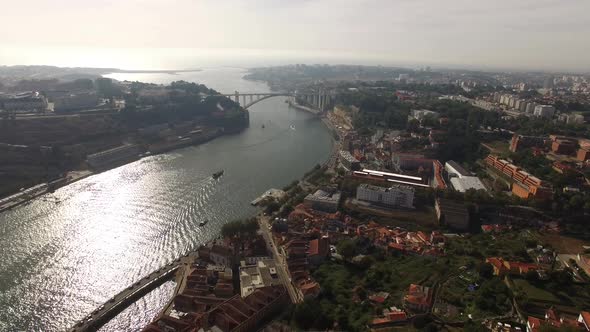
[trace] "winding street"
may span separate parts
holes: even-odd
[[[285,257],[280,254],[273,240],[272,234],[269,227],[269,217],[259,215],[258,220],[260,227],[260,229],[267,245],[268,250],[273,253],[273,258],[275,261],[279,277],[286,288],[289,294],[291,301],[296,304],[303,301],[303,297],[301,294],[292,283],[287,270],[286,261]]]

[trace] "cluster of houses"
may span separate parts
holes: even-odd
[[[142,330],[146,332],[164,332],[181,331],[185,332],[202,331],[249,331],[257,329],[262,323],[284,308],[289,302],[287,291],[278,278],[273,260],[268,256],[263,238],[258,235],[236,246],[228,239],[213,241],[199,248],[190,265],[185,268],[173,299],[158,317]],[[235,269],[240,275],[234,274]],[[239,284],[239,290],[234,287]]]
[[[428,256],[440,256],[444,255],[444,251],[445,239],[441,232],[435,231],[429,233],[420,231],[416,232],[407,231],[398,227],[394,228],[383,227],[378,224],[370,221],[367,225],[359,225],[357,228],[357,235],[371,239],[375,245],[391,253],[410,254]]]
[[[413,232],[400,228],[384,227],[374,222],[360,223],[349,216],[339,212],[327,212],[313,209],[309,204],[300,204],[284,219],[276,218],[272,226],[275,242],[281,251],[286,263],[290,277],[300,294],[302,298],[315,297],[320,293],[320,286],[311,276],[310,269],[318,266],[332,255],[337,255],[334,244],[344,239],[359,238],[364,239],[368,244],[381,248],[386,252],[392,254],[403,254],[436,257],[444,255],[445,237],[439,232]],[[431,288],[412,284],[403,299],[404,310],[393,307],[384,310],[382,315],[376,317],[368,324],[371,329],[379,329],[406,323],[410,314],[428,311],[433,302],[433,293]],[[383,304],[390,294],[383,292],[369,296],[370,301],[377,304]]]
[[[558,329],[562,329],[585,331],[590,331],[590,312],[584,311],[580,312],[577,318],[571,317],[567,315],[560,314],[554,307],[552,307],[545,311],[545,315],[543,318],[539,318],[531,316],[528,317],[526,326],[527,332],[540,332],[546,327]]]
[[[315,297],[320,293],[320,285],[311,277],[310,268],[318,266],[334,252],[333,244],[354,234],[355,226],[351,218],[339,212],[329,213],[313,209],[307,204],[298,204],[286,219],[276,219],[273,224],[273,234],[275,242],[282,253],[282,257],[287,265],[290,278],[302,298]]]
[[[532,271],[539,273],[540,277],[544,274],[544,269],[541,265],[534,263],[529,263],[514,261],[509,261],[499,257],[490,257],[486,258],[486,262],[492,265],[493,269],[494,275],[498,276],[511,275],[519,275],[523,276]]]
[[[383,309],[382,314],[372,318],[368,325],[369,328],[373,331],[377,331],[386,330],[392,327],[406,324],[414,314],[418,314],[428,312],[432,306],[434,301],[433,288],[415,284],[411,284],[403,298],[403,303],[404,309],[400,309],[394,306]],[[390,294],[386,292],[380,292],[369,296],[369,300],[374,303],[379,304],[383,304]]]

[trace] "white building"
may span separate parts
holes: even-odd
[[[459,177],[459,178],[471,176],[471,173],[470,173],[457,163],[451,160],[445,163],[445,169],[449,175],[449,177]]]
[[[462,167],[457,163],[451,160],[445,163],[445,170],[448,174],[452,187],[456,190],[460,192],[464,192],[469,189],[482,190],[487,190],[483,184],[478,177],[474,176],[469,172]]]
[[[414,188],[404,185],[395,185],[389,188],[380,187],[367,184],[361,184],[357,189],[356,199],[382,205],[393,207],[398,207],[413,208]]]
[[[278,275],[274,259],[270,259],[259,260],[253,265],[246,265],[244,261],[239,268],[240,286],[241,291],[240,292],[242,297],[246,297],[258,288],[282,284],[282,282]]]
[[[45,97],[37,92],[25,92],[21,93],[5,95],[4,94],[0,95],[0,109],[13,112],[24,113],[42,112],[47,111],[48,103]]]
[[[534,110],[537,105],[537,104],[533,102],[529,102],[526,107],[525,112],[529,114],[533,114],[534,112]]]
[[[462,177],[451,177],[450,181],[454,189],[460,192],[465,192],[470,189],[481,190],[487,190],[479,178],[475,176],[464,176]]]
[[[345,150],[341,150],[340,153],[340,157],[339,159],[341,164],[348,170],[358,170],[360,167],[360,163],[350,152]]]
[[[304,205],[315,210],[332,213],[337,211],[341,195],[340,192],[331,193],[320,189],[315,192],[315,193],[307,195],[304,199]]]
[[[436,112],[424,109],[422,110],[412,110],[411,113],[412,117],[417,120],[422,121],[425,117],[430,116],[436,118],[438,118],[439,114]]]
[[[476,100],[473,102],[473,106],[489,111],[491,111],[496,110],[496,106],[495,103],[483,100]]]
[[[509,102],[508,106],[511,108],[515,108],[516,103],[518,99],[516,97],[512,96],[511,96],[509,100]]]
[[[410,75],[406,73],[404,74],[399,74],[398,79],[400,81],[404,81],[409,79]]]
[[[579,114],[571,114],[567,116],[566,124],[583,124],[585,121],[585,119],[583,115]]]
[[[534,115],[538,117],[549,118],[550,118],[554,115],[555,111],[554,107],[550,105],[537,105],[534,110]]]

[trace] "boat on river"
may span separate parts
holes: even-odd
[[[212,175],[213,179],[217,179],[223,175],[224,174],[224,170],[219,170],[221,171],[216,172]]]

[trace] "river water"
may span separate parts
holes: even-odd
[[[316,164],[327,160],[331,147],[331,137],[320,120],[304,112],[289,108],[282,97],[261,101],[250,109],[250,127],[241,133],[218,138],[205,144],[150,157],[92,176],[37,199],[28,204],[0,214],[0,331],[63,331],[121,290],[189,250],[216,236],[224,222],[251,215],[256,211],[248,203],[270,187],[280,188],[301,176]],[[157,83],[166,83],[180,79],[202,83],[223,93],[269,91],[264,83],[242,80],[244,70],[237,68],[208,68],[200,72],[176,74],[116,74],[109,77]],[[156,315],[171,294],[174,284],[170,282],[155,290],[123,312],[100,330],[105,331],[138,331]],[[226,172],[219,180],[212,180],[211,173],[222,169]],[[203,227],[198,227],[199,222],[206,219],[211,221]]]

